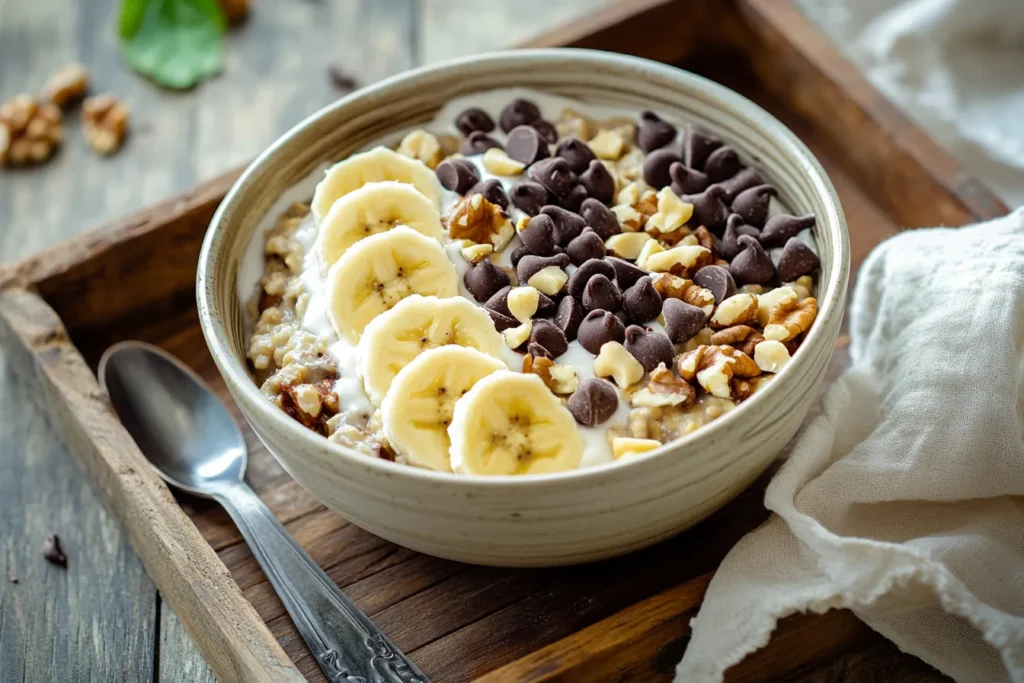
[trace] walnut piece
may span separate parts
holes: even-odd
[[[703,267],[710,264],[712,260],[711,251],[699,245],[680,245],[653,255],[646,259],[644,267],[652,272],[667,272],[682,277],[690,277]]]
[[[746,324],[739,324],[715,332],[710,339],[710,343],[714,345],[725,345],[734,347],[749,356],[753,356],[755,346],[764,340],[763,334]]]
[[[627,351],[621,343],[614,341],[610,341],[602,345],[594,363],[594,374],[599,377],[611,377],[619,388],[626,388],[641,380],[645,373],[643,367],[635,357]]]
[[[722,329],[752,321],[756,316],[758,308],[757,299],[755,295],[747,293],[738,293],[722,301],[716,308],[714,314],[708,324],[715,329]]]
[[[677,361],[677,370],[682,378],[691,381],[695,379],[706,392],[720,398],[734,398],[732,379],[737,378],[749,379],[761,375],[761,369],[749,356],[729,346],[703,345],[681,355]]]
[[[771,308],[768,324],[764,328],[765,339],[786,342],[790,341],[810,328],[817,316],[817,301],[811,296],[799,302],[793,301],[788,301],[777,304]]]
[[[5,102],[0,108],[0,164],[12,166],[39,164],[49,159],[62,141],[63,137],[62,115],[60,109],[48,102],[43,102],[28,94],[20,94]]]
[[[61,109],[67,109],[69,105],[81,99],[86,95],[89,85],[89,73],[81,63],[70,63],[60,68],[52,75],[43,88],[43,97],[50,102]]]
[[[566,395],[571,394],[578,388],[579,382],[575,369],[571,366],[555,364],[551,359],[542,356],[534,357],[530,354],[525,354],[523,361],[523,372],[536,374],[555,395]]]
[[[665,299],[671,298],[682,299],[686,293],[694,284],[691,280],[672,275],[668,273],[654,273],[650,275],[652,283],[656,291]]]
[[[86,98],[82,107],[84,137],[94,151],[102,155],[111,155],[121,147],[128,129],[129,108],[110,94],[104,94]]]
[[[502,176],[516,176],[522,173],[525,169],[525,165],[522,163],[509,157],[507,153],[500,148],[492,147],[485,152],[483,158],[483,164],[486,170],[493,175]]]
[[[644,247],[652,238],[644,232],[624,232],[610,237],[605,242],[606,249],[613,255],[628,260],[637,260]]]
[[[754,350],[753,358],[761,370],[766,373],[778,373],[791,359],[790,353],[784,344],[778,341],[768,340],[757,344]]]
[[[687,407],[695,401],[696,393],[692,386],[674,374],[661,363],[651,374],[648,385],[631,396],[631,404],[635,407],[652,407],[675,406]]]
[[[463,239],[479,244],[489,243],[497,250],[503,247],[514,236],[515,229],[508,215],[497,205],[485,199],[482,194],[475,194],[461,200],[456,204],[448,218],[448,230],[452,239]]]
[[[618,131],[610,129],[602,129],[588,142],[588,146],[599,159],[615,161],[619,159],[624,153],[626,145],[626,141]]]
[[[707,249],[711,252],[713,261],[718,261],[718,253],[714,237],[710,231],[705,226],[701,225],[694,230],[692,234],[697,244]]]
[[[689,221],[693,212],[693,204],[681,200],[668,186],[657,191],[657,211],[646,221],[645,230],[656,237],[677,231]]]

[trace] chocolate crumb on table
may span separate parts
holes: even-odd
[[[43,542],[42,553],[44,558],[50,563],[67,568],[68,559],[61,545],[59,537],[53,533],[47,535]]]

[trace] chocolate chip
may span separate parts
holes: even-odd
[[[529,125],[535,129],[546,143],[553,144],[558,141],[558,133],[554,125],[547,121],[542,119],[531,122]]]
[[[719,244],[719,253],[723,259],[730,261],[738,255],[741,249],[737,239],[742,235],[749,235],[757,237],[760,234],[756,227],[746,225],[738,214],[731,214],[727,221],[726,227]]]
[[[787,214],[778,214],[767,219],[759,238],[763,246],[767,248],[782,246],[790,239],[806,229],[813,228],[816,222],[814,214],[800,217]]]
[[[597,259],[592,259],[585,262],[577,268],[575,272],[570,276],[566,286],[566,290],[569,295],[581,301],[586,284],[590,278],[598,274],[603,275],[610,280],[615,277],[615,271],[612,265],[607,260]]]
[[[591,161],[587,170],[579,176],[579,181],[587,191],[588,196],[606,204],[611,202],[615,193],[615,180],[603,163],[596,159]]]
[[[528,342],[527,347],[527,353],[534,358],[545,357],[543,358],[553,359],[549,352],[542,346],[534,342]]]
[[[569,264],[569,258],[566,254],[562,253],[550,256],[526,255],[521,258],[516,266],[516,271],[520,284],[526,285],[530,278],[539,271],[544,268],[553,265],[562,268]]]
[[[328,66],[328,74],[334,88],[345,93],[353,91],[360,87],[357,79],[351,74],[340,64],[332,64]]]
[[[582,203],[580,211],[586,225],[591,226],[601,239],[605,240],[621,232],[621,227],[614,213],[606,206],[596,199],[590,198]]]
[[[533,122],[542,117],[539,109],[536,104],[528,100],[520,98],[516,98],[509,102],[502,110],[499,115],[499,120],[502,130],[507,133],[517,126],[528,124]]]
[[[625,329],[625,348],[643,367],[646,372],[651,372],[657,368],[659,364],[663,364],[667,367],[671,366],[674,353],[674,348],[671,340],[665,335],[657,332],[649,331],[637,325],[632,325]]]
[[[732,210],[741,216],[744,222],[760,229],[764,226],[769,214],[770,202],[772,197],[777,195],[777,189],[771,185],[764,184],[744,190],[731,202]]]
[[[556,310],[556,305],[554,300],[553,300],[542,292],[538,292],[538,306],[534,316],[538,318],[545,318],[553,316]]]
[[[580,235],[570,241],[566,247],[566,251],[572,263],[578,266],[591,259],[602,259],[606,253],[606,248],[602,240],[592,228],[586,226]]]
[[[583,381],[567,401],[567,408],[578,423],[586,427],[592,427],[602,424],[611,418],[617,410],[619,401],[617,391],[611,383],[602,379],[592,378]]]
[[[509,294],[513,288],[511,285],[505,285],[485,301],[484,306],[487,310],[493,311],[502,315],[510,317],[514,317],[509,308],[507,302]]]
[[[697,334],[705,325],[707,317],[703,309],[677,299],[668,299],[664,301],[663,314],[665,321],[665,329],[668,336],[673,343],[680,344],[684,343]]]
[[[643,178],[649,185],[658,190],[671,184],[672,180],[670,173],[671,166],[675,163],[681,162],[680,156],[670,149],[658,149],[647,155],[642,166]]]
[[[623,342],[625,328],[621,320],[612,313],[601,310],[596,310],[588,313],[579,326],[577,336],[580,343],[586,350],[595,355],[599,353],[602,345],[611,341]]]
[[[42,551],[43,557],[49,562],[63,567],[67,567],[67,557],[63,550],[58,535],[50,533],[44,540]]]
[[[531,343],[537,344],[546,349],[552,359],[556,359],[568,350],[568,340],[566,334],[553,322],[546,320],[534,320],[529,339]]]
[[[622,307],[632,322],[642,324],[654,319],[662,312],[662,296],[657,292],[649,276],[642,276],[635,283],[623,292],[622,299]]]
[[[595,274],[586,282],[581,299],[584,308],[589,311],[598,310],[618,310],[622,302],[622,295],[618,288],[612,280],[601,274]]]
[[[527,180],[522,180],[510,189],[510,197],[512,204],[530,216],[536,216],[544,205],[549,204],[550,194],[546,188],[538,183]]]
[[[720,233],[724,228],[730,211],[723,201],[725,192],[720,185],[711,185],[701,193],[682,197],[683,201],[693,204],[694,208],[690,221],[690,225],[697,226],[703,225],[713,232]]]
[[[585,315],[582,305],[578,300],[570,296],[565,296],[559,303],[553,319],[555,324],[559,327],[570,341],[576,338],[578,329]]]
[[[510,255],[510,259],[513,269],[517,267],[519,262],[524,256],[531,255],[532,253],[529,248],[524,245],[520,245],[513,250]]]
[[[720,184],[725,191],[725,201],[730,203],[743,191],[750,188],[764,183],[764,178],[754,169],[749,167],[742,170],[731,178],[721,182]]]
[[[467,136],[476,131],[488,133],[494,130],[495,124],[493,120],[487,112],[477,107],[472,107],[459,114],[456,120],[455,125],[463,134]]]
[[[674,193],[678,195],[683,195],[696,194],[702,192],[708,187],[709,183],[708,177],[703,173],[690,168],[686,166],[681,162],[675,162],[670,166],[669,171],[671,179],[671,188]]]
[[[501,144],[487,134],[480,131],[474,131],[464,140],[460,148],[460,153],[466,156],[470,156],[482,154],[491,148],[502,148]]]
[[[468,191],[467,196],[476,194],[480,194],[491,203],[500,206],[502,209],[507,211],[510,201],[500,181],[494,178],[480,181]]]
[[[703,171],[706,160],[713,151],[723,146],[724,142],[719,138],[706,131],[690,125],[687,129],[684,145],[684,160],[687,166],[693,169]]]
[[[518,320],[511,316],[507,316],[494,310],[485,309],[490,316],[494,324],[497,331],[499,332],[516,327],[521,323]]]
[[[716,302],[720,303],[735,294],[736,284],[728,269],[718,265],[710,265],[702,268],[695,274],[693,280],[695,284],[709,290],[714,296]]]
[[[723,146],[713,151],[707,158],[704,167],[704,171],[710,183],[715,183],[724,181],[736,175],[742,169],[742,163],[738,154],[735,150],[727,146]]]
[[[646,153],[665,146],[675,139],[677,132],[675,127],[662,119],[652,111],[645,111],[640,114],[636,135],[637,145]]]
[[[585,187],[581,184],[577,183],[571,187],[567,194],[559,199],[560,206],[572,212],[579,213],[583,202],[590,197]]]
[[[518,233],[523,243],[533,254],[541,256],[549,256],[553,254],[556,245],[555,238],[555,225],[551,217],[542,213],[528,219],[525,228]]]
[[[630,325],[631,321],[628,315],[625,311],[620,309],[614,312],[614,316],[625,326]]]
[[[476,166],[466,159],[457,158],[443,161],[437,166],[435,173],[442,186],[449,190],[463,194],[479,182],[480,176]]]
[[[576,173],[583,173],[588,167],[591,161],[597,158],[586,143],[575,137],[569,137],[559,143],[555,155],[566,160],[571,170]]]
[[[516,126],[509,134],[504,148],[509,157],[526,165],[530,165],[539,160],[551,156],[547,144],[536,129],[528,125]]]
[[[575,176],[564,159],[556,157],[541,160],[530,166],[527,171],[530,178],[539,183],[557,197],[564,197],[576,182]]]
[[[604,260],[611,265],[614,271],[617,284],[623,291],[632,286],[641,278],[648,275],[648,272],[623,259],[616,257],[608,257]]]
[[[737,239],[742,251],[731,261],[729,269],[737,284],[763,284],[771,280],[775,273],[775,268],[770,258],[756,238],[748,235],[742,235]]]
[[[499,268],[489,260],[485,258],[470,267],[464,275],[464,284],[472,296],[479,302],[486,301],[504,287],[508,286],[510,281],[509,275]]]
[[[784,282],[792,281],[815,270],[819,265],[819,258],[807,245],[798,238],[794,237],[788,240],[780,256],[777,268],[779,279]]]
[[[558,206],[548,205],[541,208],[541,214],[549,216],[554,224],[554,235],[556,243],[563,247],[581,234],[586,225],[584,219],[578,214]]]

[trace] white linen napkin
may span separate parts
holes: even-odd
[[[1024,208],[1001,219],[960,229],[926,229],[904,232],[879,245],[860,268],[851,308],[851,367],[825,394],[822,413],[805,425],[790,456],[767,488],[765,505],[777,514],[735,545],[712,580],[676,676],[678,683],[722,682],[725,669],[766,644],[778,620],[793,613],[846,607],[898,646],[961,682],[1024,681]]]

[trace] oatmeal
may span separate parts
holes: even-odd
[[[636,115],[531,91],[481,92],[449,103],[429,125],[330,166],[307,200],[284,208],[264,236],[259,294],[251,304],[249,360],[262,392],[283,411],[310,429],[367,455],[435,470],[474,475],[554,472],[639,456],[702,428],[757,392],[788,364],[817,317],[815,217],[790,215],[775,188],[724,141],[700,128],[647,112]]]

